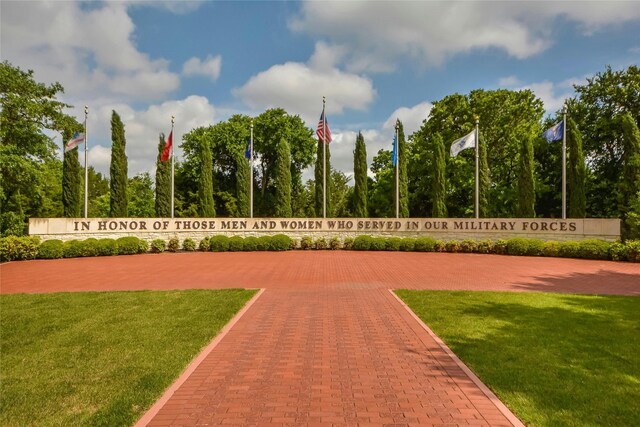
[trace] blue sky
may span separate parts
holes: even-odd
[[[110,157],[110,114],[115,108],[125,123],[130,175],[154,170],[158,132],[169,132],[171,115],[175,115],[177,137],[196,127],[216,123],[236,113],[256,115],[270,107],[282,107],[292,114],[298,114],[314,129],[321,111],[323,95],[327,97],[327,116],[333,133],[332,160],[337,168],[350,174],[356,132],[362,130],[368,145],[369,161],[380,148],[390,148],[395,118],[401,118],[409,135],[427,116],[432,102],[454,92],[465,93],[478,88],[532,89],[544,102],[548,113],[554,113],[573,92],[571,84],[581,83],[609,65],[618,70],[640,61],[640,2],[416,2],[345,2],[221,1],[189,2],[135,1],[91,2],[18,2],[1,1],[1,59],[35,71],[36,79],[43,82],[59,81],[65,88],[64,100],[76,107],[70,113],[82,120],[83,105],[89,105],[89,163],[107,174]]]

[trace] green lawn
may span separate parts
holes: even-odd
[[[398,294],[411,308],[501,399],[525,424],[539,426],[640,426],[640,297],[597,296],[529,293],[419,291],[398,290]]]
[[[105,292],[29,295],[25,294],[0,296],[0,426],[52,425],[93,425],[116,426],[133,424],[177,377],[194,357],[246,303],[257,292],[248,290],[196,290],[160,292]]]

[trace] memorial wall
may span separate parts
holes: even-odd
[[[563,241],[570,240],[599,239],[609,241],[620,239],[620,219],[563,219],[527,218],[483,218],[479,219],[461,218],[332,218],[328,219],[310,218],[79,218],[30,218],[29,223],[29,234],[39,236],[44,240],[52,239],[67,240],[77,239],[134,236],[148,240],[178,238],[181,242],[188,237],[198,241],[204,237],[220,234],[231,236],[256,236],[282,234],[298,239],[304,236],[317,237],[355,237],[362,235],[409,237],[431,237],[442,240],[459,240],[470,239],[479,240],[521,237]]]

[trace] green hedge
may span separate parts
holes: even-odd
[[[640,240],[612,243],[599,240],[567,241],[543,241],[539,239],[518,238],[475,241],[471,240],[455,241],[442,241],[427,237],[414,238],[376,237],[361,235],[354,239],[348,237],[342,242],[343,249],[395,251],[487,253],[498,254],[576,258],[640,262]],[[132,236],[120,238],[116,240],[106,238],[97,240],[93,238],[63,242],[59,240],[50,240],[40,243],[38,238],[26,236],[21,237],[9,236],[0,239],[0,256],[2,261],[25,260],[38,258],[47,259],[135,254],[147,252],[150,244],[144,240]],[[278,235],[257,237],[249,236],[245,238],[239,237],[215,236],[203,239],[200,243],[200,250],[223,251],[283,251],[298,248],[298,243],[285,234]],[[324,238],[319,238],[314,243],[310,237],[303,237],[299,243],[300,249],[319,248],[340,249],[341,241],[337,236],[328,241]],[[151,248],[153,252],[161,252],[168,249],[177,252],[178,238],[169,240],[170,246],[162,239],[152,241]],[[196,250],[196,243],[191,239],[184,239],[183,250],[190,251]]]
[[[60,240],[48,240],[41,243],[38,249],[38,253],[37,257],[41,259],[57,259],[63,257],[63,242]]]
[[[0,261],[4,262],[16,260],[28,260],[35,259],[38,254],[38,249],[40,241],[38,237],[24,236],[19,237],[15,236],[9,236],[0,238]]]

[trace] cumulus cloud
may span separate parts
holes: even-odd
[[[174,141],[176,145],[176,158],[182,158],[182,152],[179,147],[182,135],[197,127],[212,125],[217,118],[216,108],[205,98],[201,96],[190,96],[184,99],[168,101],[150,106],[146,109],[136,110],[126,104],[120,103],[115,104],[107,102],[90,108],[87,122],[89,142],[89,165],[95,167],[98,171],[108,175],[110,162],[111,132],[110,122],[112,115],[112,111],[116,111],[124,124],[126,141],[126,152],[128,159],[129,176],[142,172],[154,170],[157,155],[158,137],[161,132],[168,136],[171,129],[171,117],[175,115]],[[76,116],[80,118],[83,114],[83,108],[76,108]]]
[[[213,81],[217,80],[220,74],[222,61],[220,55],[213,57],[209,55],[203,62],[199,58],[193,57],[188,60],[184,63],[182,73],[187,76],[200,75],[208,77]]]
[[[305,122],[312,123],[317,120],[321,110],[320,102],[325,95],[327,99],[327,114],[341,114],[345,109],[366,110],[375,97],[376,92],[370,79],[359,75],[345,72],[331,65],[333,61],[337,61],[340,56],[340,49],[329,49],[324,43],[317,43],[315,51],[308,63],[290,62],[275,65],[250,78],[243,86],[233,90],[234,94],[242,99],[252,109],[279,107],[285,108],[290,113],[300,115]]]
[[[524,83],[514,76],[499,79],[499,85],[508,89],[517,90],[523,90],[528,89],[532,91],[536,96],[542,100],[547,114],[552,114],[562,108],[566,100],[570,98],[574,95],[573,84],[584,82],[585,78],[571,78],[558,83],[555,83],[547,80],[539,82]]]
[[[6,2],[2,4],[1,32],[3,56],[15,65],[36,70],[36,79],[40,81],[58,81],[65,86],[67,97],[72,98],[91,96],[118,99],[152,100],[159,99],[179,87],[180,82],[178,75],[168,70],[168,61],[161,58],[153,59],[138,50],[133,41],[135,27],[124,2],[106,2],[91,8],[81,8],[77,2]]]
[[[640,10],[635,2],[413,2],[404,2],[401,7],[392,2],[337,2],[328,7],[322,2],[308,1],[302,5],[301,12],[289,21],[289,26],[294,32],[305,33],[326,39],[346,50],[343,56],[347,71],[360,72],[394,71],[398,57],[407,57],[417,60],[424,65],[437,65],[454,55],[476,50],[495,48],[505,51],[508,55],[521,59],[530,57],[543,51],[553,44],[553,26],[561,19],[576,23],[588,34],[597,31],[603,27],[640,19]]]
[[[383,130],[390,130],[394,129],[397,118],[402,122],[405,135],[408,136],[418,130],[422,126],[422,122],[427,119],[433,106],[431,103],[425,101],[412,107],[401,107],[395,110],[383,124]]]

